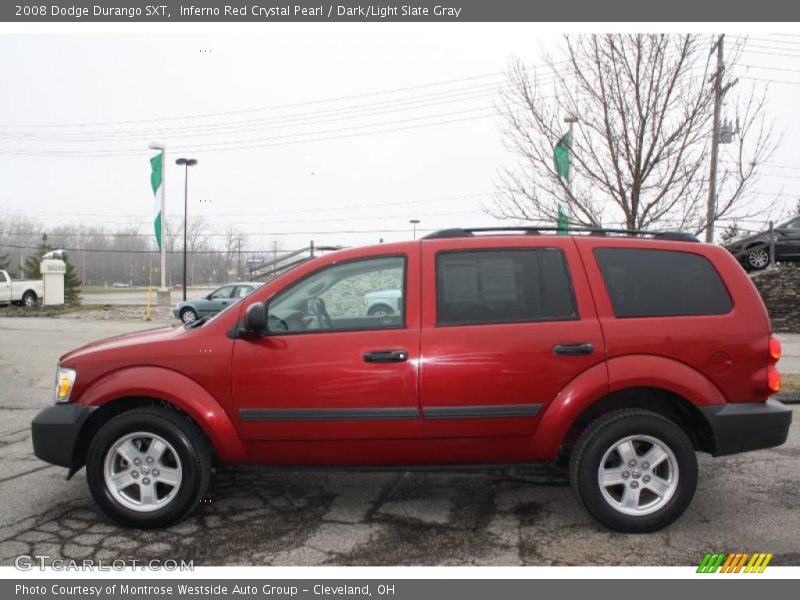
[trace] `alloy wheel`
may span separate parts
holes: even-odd
[[[748,262],[751,267],[759,269],[766,267],[769,263],[770,259],[769,254],[766,249],[762,248],[758,248],[760,249],[752,250],[748,255]]]
[[[633,435],[618,440],[606,451],[600,463],[597,474],[597,480],[603,497],[610,506],[622,514],[633,516],[640,516],[650,514],[659,510],[673,497],[678,487],[679,472],[677,459],[671,449],[663,442],[655,437],[643,435]]]
[[[146,432],[135,432],[123,436],[112,445],[106,454],[103,471],[105,484],[112,497],[123,506],[138,512],[149,512],[162,508],[171,502],[177,494],[182,480],[181,462],[173,446],[161,436]]]

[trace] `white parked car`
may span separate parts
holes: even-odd
[[[0,304],[16,304],[28,307],[34,307],[43,296],[44,285],[42,280],[22,280],[12,281],[7,271],[0,270]]]
[[[377,316],[375,317],[397,315],[402,312],[401,299],[403,290],[395,289],[383,290],[365,294],[364,298],[366,314],[369,316]]]

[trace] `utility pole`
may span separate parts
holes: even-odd
[[[241,265],[242,267],[241,258],[241,237],[238,238],[237,257],[237,281],[241,281]]]
[[[707,222],[705,240],[708,244],[713,242],[714,232],[714,224],[716,217],[717,193],[717,177],[720,136],[721,105],[723,93],[722,80],[724,69],[724,34],[721,34],[711,52],[717,51],[717,66],[714,78],[714,105],[711,152],[709,180],[709,193],[707,203]]]

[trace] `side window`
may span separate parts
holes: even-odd
[[[0,272],[0,283],[2,283],[6,282],[6,278],[5,274],[6,273]]]
[[[214,292],[210,295],[209,299],[225,299],[230,298],[233,291],[233,286],[226,286],[219,289]]]
[[[248,295],[253,289],[252,287],[248,286],[237,286],[235,292],[233,296],[236,300],[244,297]]]
[[[607,287],[614,312],[617,317],[638,317],[716,315],[728,313],[732,308],[732,301],[717,271],[705,257],[692,253],[650,249],[614,248],[596,248],[594,253]]]
[[[564,255],[560,250],[551,248],[535,249],[471,251],[448,252],[439,254],[436,259],[437,279],[437,325],[459,325],[577,319],[577,312],[572,287]]]
[[[303,279],[271,300],[267,306],[269,331],[276,333],[342,331],[395,328],[405,326],[405,258],[395,256],[345,262],[327,267]]]

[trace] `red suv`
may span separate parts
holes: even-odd
[[[678,518],[689,505],[697,484],[697,450],[717,456],[781,445],[787,437],[792,411],[769,396],[779,390],[779,347],[760,296],[743,269],[724,248],[701,243],[686,234],[596,231],[583,235],[545,235],[542,230],[453,230],[441,231],[422,240],[343,250],[310,260],[276,278],[219,314],[189,324],[110,338],[67,353],[58,364],[54,405],[42,411],[32,422],[34,452],[40,459],[69,468],[69,476],[86,464],[88,485],[98,505],[116,521],[136,527],[162,527],[185,517],[205,495],[214,463],[295,466],[488,465],[549,462],[568,467],[575,496],[600,523],[628,533],[657,530]],[[391,311],[369,311],[375,291],[395,298]]]

